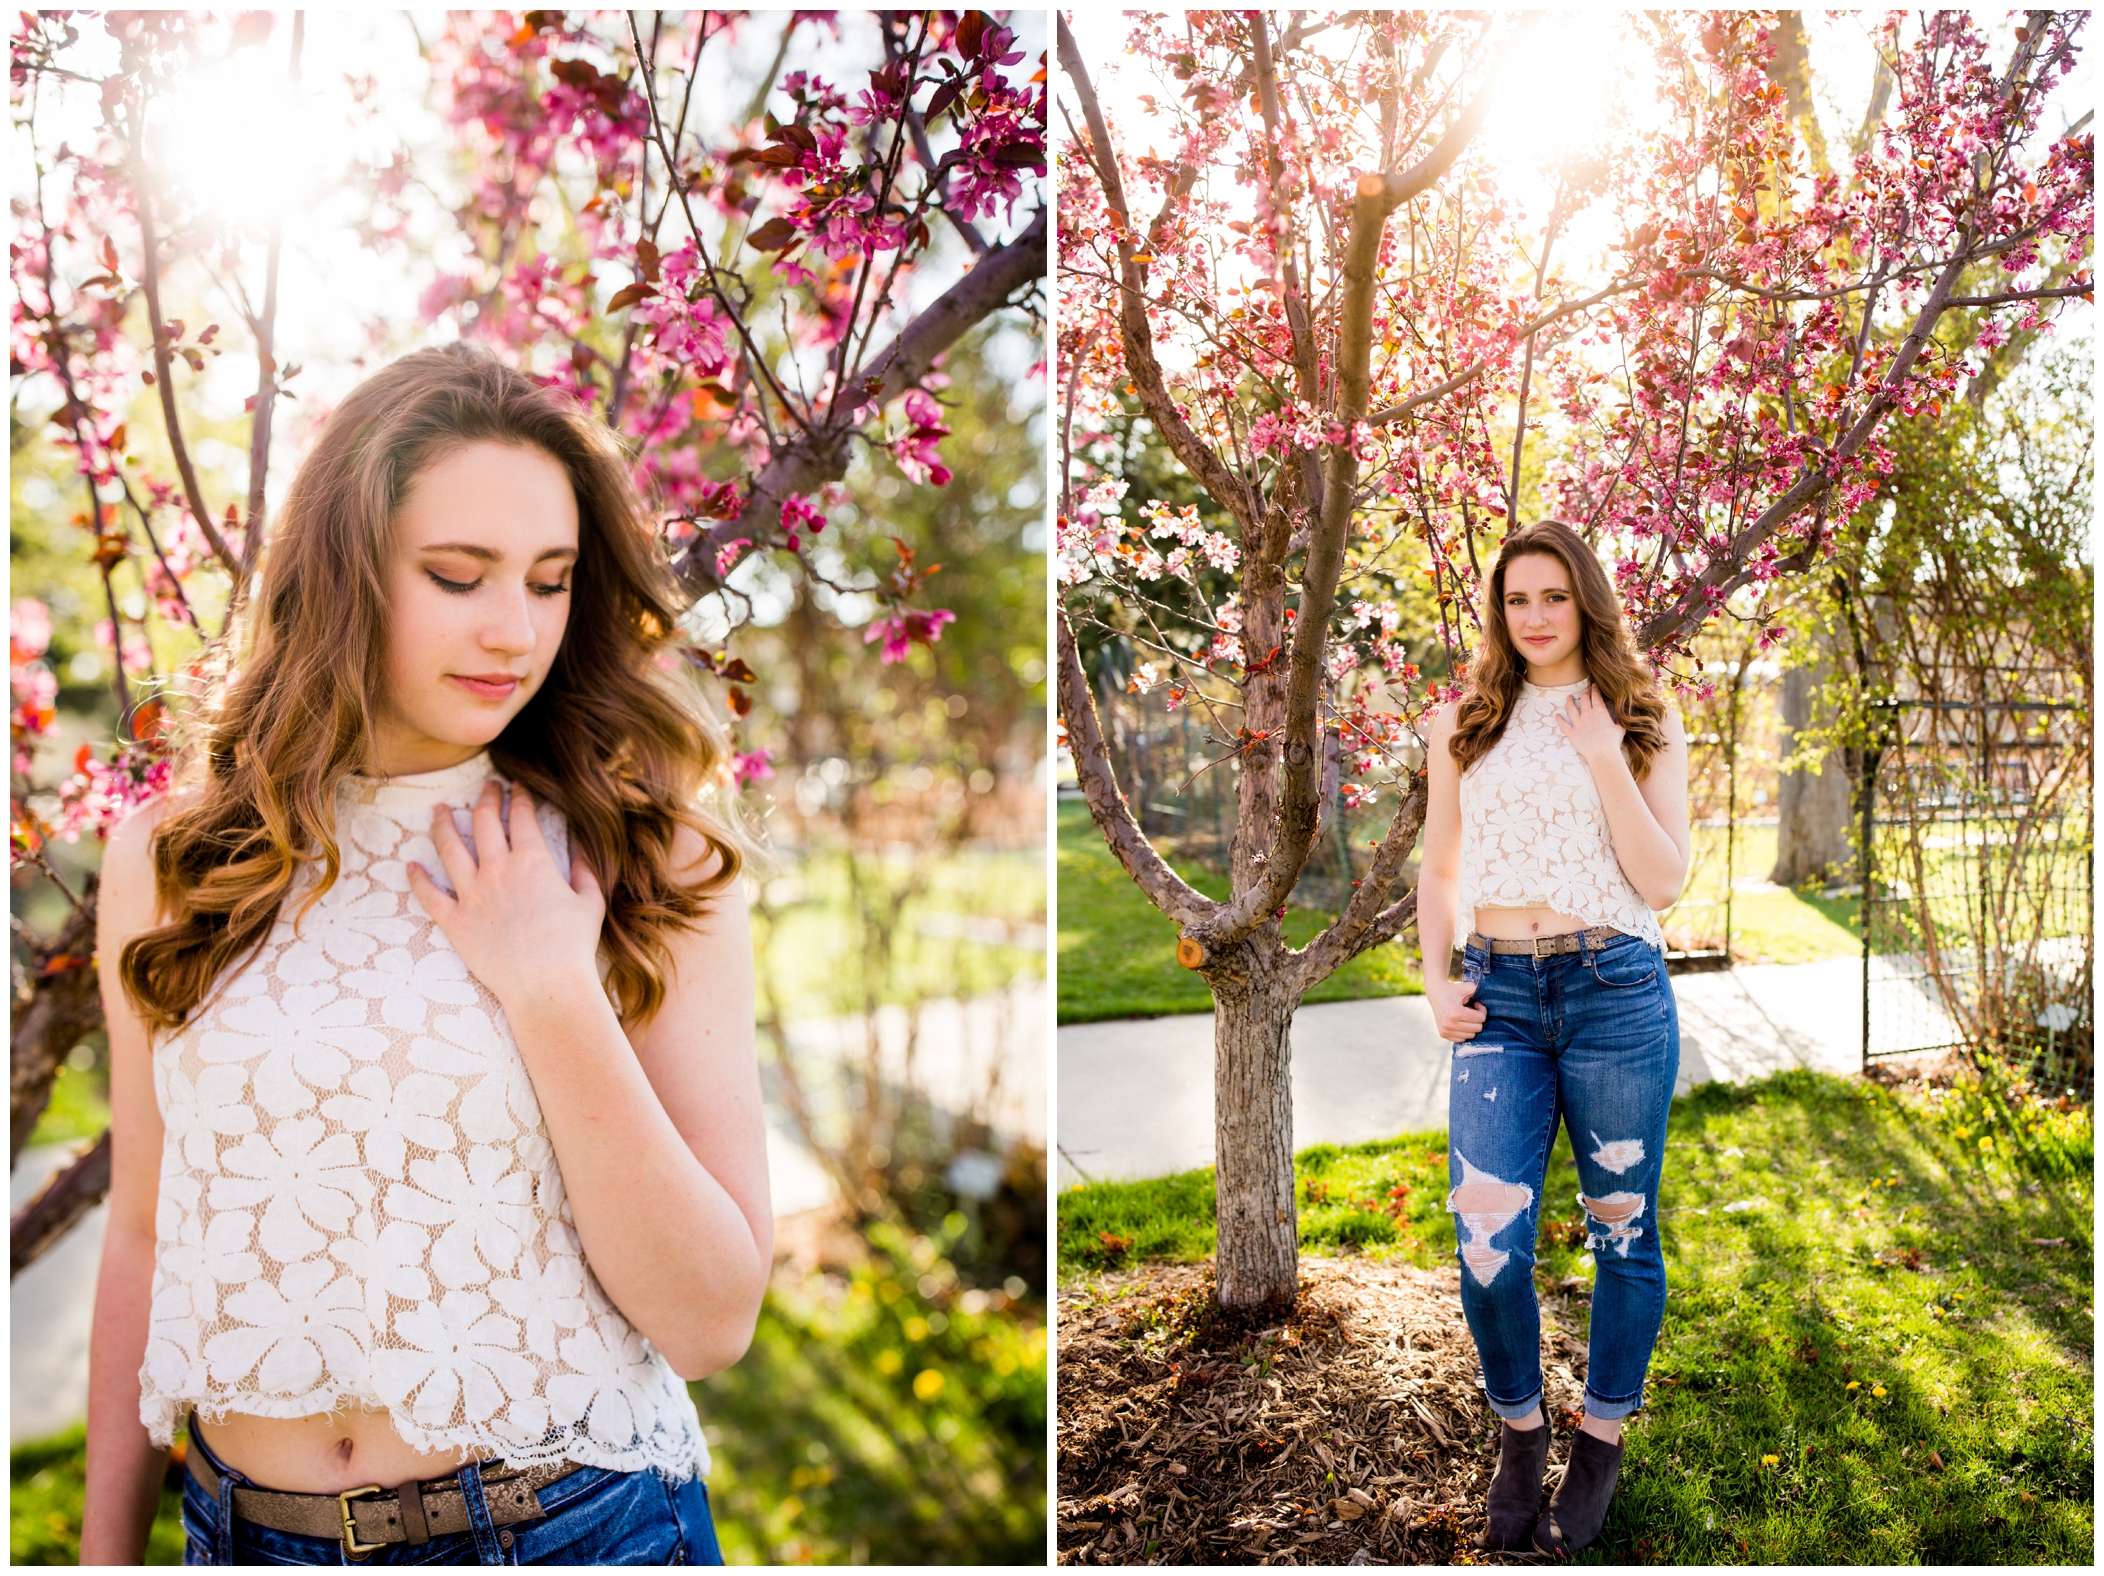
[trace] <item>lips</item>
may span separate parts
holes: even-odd
[[[478,698],[488,700],[500,700],[510,697],[521,681],[518,677],[506,675],[502,676],[474,677],[459,675],[447,675],[451,680]]]

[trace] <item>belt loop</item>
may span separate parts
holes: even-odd
[[[423,1504],[419,1482],[413,1479],[395,1489],[399,1512],[407,1543],[412,1546],[419,1546],[430,1541],[427,1519]]]
[[[235,1521],[234,1494],[236,1487],[252,1486],[246,1478],[205,1450],[218,1477],[217,1494],[217,1522],[214,1535],[214,1564],[233,1566],[236,1562],[234,1555],[234,1525]],[[189,1447],[204,1450],[194,1409],[189,1424]]]
[[[481,1565],[504,1565],[507,1561],[489,1510],[481,1474],[479,1461],[469,1461],[460,1467],[457,1478]]]

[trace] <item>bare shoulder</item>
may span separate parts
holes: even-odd
[[[107,935],[124,937],[152,927],[156,919],[157,897],[153,858],[153,840],[166,816],[175,808],[174,795],[164,794],[133,808],[109,832],[105,844],[98,886],[98,917]]]
[[[1686,746],[1686,737],[1678,700],[1669,692],[1663,696],[1664,708],[1661,730],[1669,746]]]
[[[723,852],[693,827],[683,822],[676,825],[669,861],[673,878],[682,885],[693,885],[714,879],[721,873],[725,862]],[[712,898],[712,902],[742,901],[738,882],[732,881]]]

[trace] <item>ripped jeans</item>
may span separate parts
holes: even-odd
[[[1662,953],[1641,937],[1620,934],[1602,945],[1554,955],[1494,954],[1472,940],[1464,950],[1464,972],[1487,1016],[1477,1035],[1454,1046],[1450,1077],[1448,1208],[1455,1216],[1463,1309],[1478,1351],[1486,1395],[1494,1412],[1510,1420],[1525,1417],[1542,1399],[1539,1310],[1533,1273],[1542,1188],[1559,1118],[1570,1131],[1594,1270],[1585,1405],[1589,1415],[1610,1420],[1636,1411],[1664,1310],[1666,1281],[1656,1217],[1669,1110],[1680,1062],[1677,1008]]]

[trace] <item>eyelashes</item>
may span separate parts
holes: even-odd
[[[453,595],[465,595],[480,588],[482,581],[463,583],[451,581],[427,570],[427,577],[439,588]],[[538,584],[531,586],[531,590],[544,597],[551,597],[568,594],[569,587],[561,582],[550,585]]]

